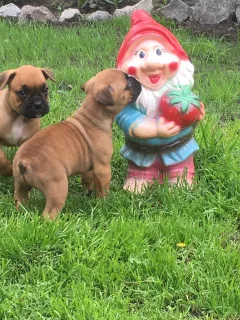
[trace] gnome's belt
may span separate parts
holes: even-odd
[[[193,135],[192,133],[191,133],[172,143],[166,144],[168,145],[153,146],[141,145],[128,139],[125,139],[125,144],[129,147],[135,151],[142,153],[151,153],[156,154],[169,151],[172,151],[184,145],[189,141],[190,141]]]

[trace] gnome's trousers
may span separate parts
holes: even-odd
[[[162,184],[166,180],[171,183],[175,183],[180,179],[185,179],[189,183],[193,181],[194,177],[194,171],[195,173],[194,167],[193,154],[184,161],[180,163],[172,165],[167,166],[163,164],[162,160],[159,157],[150,167],[140,167],[134,164],[133,162],[129,161],[127,178],[132,178],[145,180],[150,182],[155,180]]]

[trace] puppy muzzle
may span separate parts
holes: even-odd
[[[20,112],[24,117],[29,118],[39,118],[43,116],[49,112],[49,105],[46,100],[45,100],[42,98],[35,98],[37,99],[32,99],[28,101],[25,102],[21,108]]]
[[[140,94],[142,89],[140,82],[134,77],[130,76],[128,77],[129,83],[129,89],[131,92],[133,96],[132,101],[131,99],[131,103],[135,102]]]

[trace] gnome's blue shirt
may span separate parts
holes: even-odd
[[[197,143],[194,138],[190,138],[186,143],[178,147],[173,150],[166,151],[159,154],[155,153],[145,153],[134,150],[131,146],[125,144],[121,149],[120,153],[123,157],[141,167],[146,167],[150,166],[155,162],[156,158],[160,156],[162,160],[165,165],[172,165],[177,164],[185,160],[192,154],[199,150],[199,147]],[[125,135],[126,139],[130,140],[139,145],[152,147],[153,146],[161,146],[171,144],[176,141],[187,136],[194,131],[192,126],[185,128],[178,134],[172,137],[168,138],[160,138],[140,139],[131,137],[129,133],[130,129],[134,122],[138,121],[138,122],[145,118],[144,109],[140,110],[133,104],[126,106],[116,117],[116,122],[123,131]]]

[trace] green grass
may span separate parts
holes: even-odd
[[[132,195],[122,190],[127,164],[118,154],[124,140],[122,132],[114,125],[114,154],[112,162],[113,175],[110,196],[104,200],[85,197],[78,177],[71,178],[67,202],[59,219],[53,223],[44,223],[40,216],[44,206],[43,195],[33,190],[29,206],[16,212],[13,201],[13,179],[0,177],[0,319],[19,319],[23,320],[38,319],[104,320],[119,319],[135,320],[142,319],[164,320],[195,319],[216,320],[221,319],[240,320],[240,299],[239,295],[240,275],[239,239],[240,167],[240,124],[238,118],[231,122],[231,114],[238,114],[240,81],[239,64],[240,45],[227,43],[222,39],[213,39],[195,36],[172,25],[167,25],[176,35],[191,58],[196,69],[194,91],[199,94],[206,107],[207,114],[205,119],[195,132],[200,149],[195,158],[198,183],[191,192],[186,188],[169,190],[168,186],[155,186],[142,195]],[[35,25],[21,26],[0,21],[1,44],[0,49],[0,71],[26,64],[53,68],[57,82],[50,84],[51,112],[42,119],[43,127],[63,119],[74,111],[85,96],[79,86],[101,69],[115,66],[116,54],[129,27],[129,19],[122,19],[66,29]],[[16,148],[9,148],[5,151],[12,158]],[[176,245],[182,241],[187,245],[182,248]],[[73,90],[67,90],[69,84]]]

